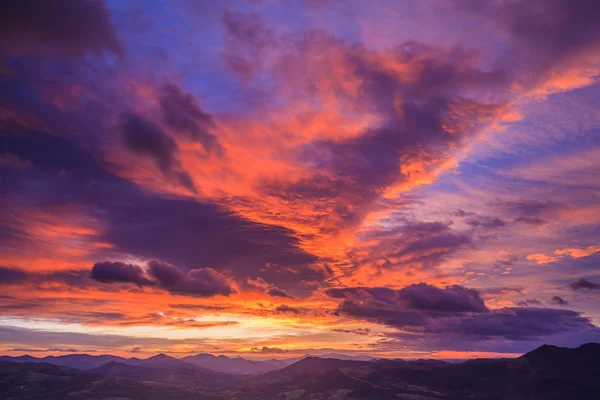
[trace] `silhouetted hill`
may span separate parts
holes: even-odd
[[[249,360],[242,358],[231,358],[223,355],[215,356],[211,354],[203,353],[182,358],[183,361],[200,367],[219,372],[244,375],[255,375],[262,374],[279,369],[284,368],[287,364],[278,360],[256,361]]]
[[[153,398],[175,399],[188,398],[202,399],[263,400],[379,399],[436,400],[598,400],[600,391],[600,344],[592,343],[572,349],[553,346],[543,346],[515,359],[476,359],[454,364],[429,360],[406,361],[394,360],[353,361],[315,357],[306,357],[280,370],[254,376],[240,376],[213,371],[164,355],[133,361],[173,365],[161,368],[113,361],[89,371],[77,370],[44,363],[0,363],[0,398],[15,399],[37,398],[42,399],[103,399],[120,398],[124,399]],[[155,391],[143,398],[136,392],[145,393],[155,387]],[[170,387],[173,392],[160,397],[155,393],[164,392]],[[43,397],[31,397],[31,393],[44,393]],[[5,392],[19,396],[6,397]]]
[[[148,381],[192,388],[217,388],[232,387],[240,384],[242,382],[235,376],[217,372],[187,364],[182,361],[183,366],[161,368],[146,366],[138,366],[117,362],[110,362],[106,364],[90,371],[91,372],[113,377],[125,378],[138,381]]]
[[[136,360],[129,359],[122,361],[118,361],[126,364],[144,366],[158,368],[193,368],[193,365],[182,360],[161,353],[157,355],[147,358],[148,359]]]
[[[111,399],[134,400],[199,400],[198,394],[182,388],[148,383],[142,383],[121,379],[112,378],[46,363],[28,363],[0,362],[0,397],[4,400],[66,400],[104,400]],[[201,397],[206,400],[211,397]]]
[[[353,367],[357,368],[361,366],[369,365],[371,362],[333,359],[314,357],[306,357],[283,369],[265,374],[260,377],[260,381],[285,381],[294,379],[306,374],[316,375],[325,373],[342,368],[349,368]]]
[[[119,356],[105,355],[72,354],[71,354],[67,355],[57,356],[49,356],[41,358],[38,358],[27,355],[17,357],[3,356],[0,357],[0,361],[21,362],[45,363],[83,370],[87,370],[92,369],[112,361],[117,361],[124,362],[127,360]]]

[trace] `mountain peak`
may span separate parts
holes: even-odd
[[[173,357],[163,353],[160,353],[158,354],[150,357],[146,360],[158,360],[165,359],[163,360],[170,359],[177,359]]]

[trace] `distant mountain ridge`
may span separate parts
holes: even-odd
[[[217,356],[207,353],[201,353],[196,355],[184,357],[181,360],[194,365],[219,372],[234,374],[249,375],[256,375],[265,373],[286,367],[288,365],[285,361],[275,360],[255,361],[242,358],[232,358],[222,355]]]
[[[257,375],[283,368],[289,364],[279,360],[253,361],[242,358],[232,358],[224,356],[214,356],[210,354],[200,354],[179,359],[161,353],[145,359],[135,358],[125,358],[117,356],[106,355],[73,354],[38,358],[28,355],[14,357],[10,356],[0,356],[0,361],[18,362],[47,363],[55,365],[83,370],[92,370],[110,362],[116,362],[127,365],[160,368],[175,368],[195,366],[218,372],[241,375]]]
[[[38,358],[30,355],[16,356],[0,356],[0,361],[44,363],[83,370],[92,370],[112,361],[130,365],[160,368],[167,367],[181,367],[192,365],[218,372],[239,375],[258,375],[284,368],[302,358],[297,358],[286,360],[271,359],[265,360],[251,360],[240,357],[229,357],[222,355],[215,356],[209,353],[200,353],[195,355],[177,358],[162,353],[143,359],[134,357],[128,358],[110,355],[71,354],[56,356],[49,356]],[[327,358],[352,359],[353,356],[348,356],[341,354],[333,354]]]
[[[600,343],[589,343],[575,348],[564,348],[544,345],[518,358],[474,359],[458,363],[447,363],[436,360],[421,360],[411,361],[387,359],[364,361],[307,356],[281,369],[261,374],[235,374],[215,371],[193,364],[190,360],[200,364],[216,360],[226,366],[232,360],[238,363],[249,360],[201,354],[180,359],[161,354],[145,359],[129,359],[130,364],[112,360],[98,367],[86,371],[53,365],[45,362],[28,362],[29,356],[6,358],[25,361],[21,363],[0,361],[0,394],[10,393],[10,400],[30,400],[38,393],[52,393],[53,397],[40,397],[44,399],[97,399],[120,398],[133,400],[152,399],[254,400],[277,399],[333,399],[478,400],[596,400],[600,391]],[[63,362],[77,360],[77,365],[86,366],[104,360],[106,356],[72,355],[58,358]]]

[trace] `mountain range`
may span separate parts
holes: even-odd
[[[205,353],[201,353],[196,355],[184,357],[180,359],[169,356],[165,354],[160,354],[144,359],[134,357],[126,358],[110,355],[73,354],[38,358],[28,355],[15,357],[7,356],[0,356],[0,361],[18,362],[45,363],[83,370],[92,370],[111,362],[134,366],[141,366],[159,368],[200,367],[213,371],[237,375],[257,375],[280,369],[299,359],[285,360],[272,359],[261,361],[250,360],[240,357],[233,358],[221,355],[217,356]]]
[[[385,359],[351,360],[307,356],[289,365],[275,368],[275,361],[256,361],[204,354],[178,359],[162,354],[146,359],[127,359],[111,356],[70,355],[66,356],[38,358],[28,356],[14,357],[0,357],[0,392],[6,400],[45,399],[199,399],[275,400],[328,399],[483,400],[596,400],[600,391],[600,343],[589,343],[576,348],[563,348],[545,345],[514,359],[475,359],[457,363],[449,363],[437,360],[424,360],[410,361]],[[234,373],[223,371],[229,365],[238,366]],[[268,367],[272,369],[264,373],[257,373],[258,369]],[[241,373],[246,368],[251,374]]]

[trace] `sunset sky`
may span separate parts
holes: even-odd
[[[597,0],[365,0],[129,1],[3,1],[0,16],[0,353],[42,355],[80,352],[145,357],[164,351],[177,357],[202,352],[269,359],[330,352],[408,358],[423,357],[456,358],[520,354],[544,343],[572,346],[600,339],[600,5]]]

